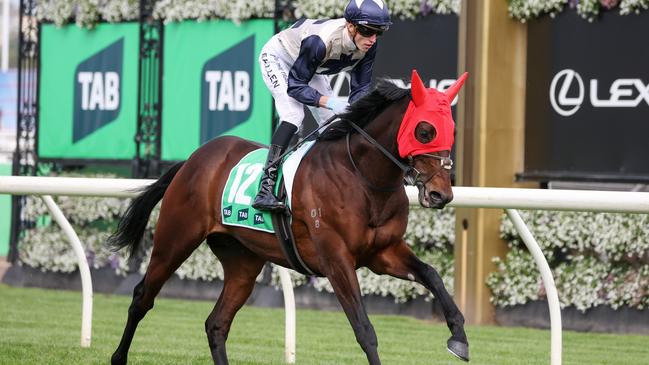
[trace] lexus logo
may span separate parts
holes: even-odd
[[[596,79],[589,80],[589,99],[592,107],[599,108],[635,108],[642,104],[649,105],[649,84],[645,84],[643,80],[638,78],[622,78],[612,81],[608,92],[609,98],[600,99],[599,90],[599,81]],[[585,90],[584,83],[580,75],[575,71],[571,69],[564,69],[556,74],[551,83],[549,95],[552,106],[557,113],[563,116],[570,116],[576,113],[581,106],[585,99]],[[575,97],[573,85],[578,89]],[[570,91],[572,96],[567,96]]]
[[[575,71],[571,69],[565,69],[556,74],[551,83],[550,88],[550,99],[552,106],[557,113],[563,116],[570,116],[577,112],[581,105],[584,99],[584,85],[581,76]],[[568,93],[574,81],[576,83],[578,92],[576,97],[568,97]],[[557,88],[559,85],[558,91],[557,93]]]

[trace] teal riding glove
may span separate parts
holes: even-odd
[[[326,104],[326,107],[331,110],[335,113],[337,114],[341,114],[347,111],[347,107],[350,105],[347,102],[334,97],[329,97]]]

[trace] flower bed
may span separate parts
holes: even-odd
[[[641,310],[649,306],[649,215],[537,211],[521,211],[521,214],[539,243],[553,271],[562,307],[572,306],[583,312],[602,305],[618,308],[623,306]],[[105,244],[105,239],[115,228],[119,217],[129,203],[129,199],[72,197],[56,197],[56,201],[77,232],[84,246],[90,266],[95,269],[112,269],[116,275],[124,276],[130,273],[144,273],[150,252],[153,225],[157,218],[158,210],[153,211],[142,251],[129,261],[126,250],[112,253]],[[538,270],[508,218],[503,216],[500,235],[511,249],[504,259],[494,259],[498,269],[490,275],[487,284],[492,291],[492,302],[501,309],[544,299],[545,293]],[[23,214],[31,224],[22,232],[19,244],[19,258],[21,264],[47,272],[69,273],[76,271],[77,264],[75,255],[65,236],[55,224],[51,223],[45,206],[39,198],[29,196]],[[449,291],[453,293],[453,244],[455,240],[455,218],[453,208],[440,211],[412,208],[409,217],[409,224],[405,239],[419,257],[437,269]],[[393,298],[395,302],[402,303],[421,298],[430,300],[431,294],[420,285],[386,276],[378,276],[365,269],[359,269],[358,275],[362,293]],[[223,271],[219,262],[206,245],[201,245],[177,271],[176,275],[179,279],[210,281],[223,279]],[[294,285],[311,287],[318,291],[332,292],[328,279],[307,277],[293,272]],[[276,271],[268,269],[257,280],[279,288],[279,281]]]
[[[272,18],[275,4],[275,0],[160,0],[155,3],[153,13],[155,18],[170,22],[192,19],[200,21],[211,19],[229,19],[237,22],[253,18]],[[92,27],[99,22],[137,21],[139,17],[139,0],[45,0],[38,2],[36,10],[38,19],[61,25],[72,22],[82,27]],[[568,8],[575,9],[585,20],[594,21],[602,11],[616,10],[621,15],[633,14],[649,9],[649,0],[508,0],[508,10],[511,17],[523,22],[545,15],[554,16]],[[413,19],[431,14],[460,14],[461,0],[389,0],[388,3],[392,16],[404,19]],[[312,18],[341,17],[347,0],[325,0],[321,1],[303,0],[285,0],[280,2],[285,7],[292,10],[291,18],[307,17]]]
[[[636,13],[649,9],[649,0],[508,0],[509,4],[508,8],[510,16],[523,22],[545,15],[554,16],[563,11],[566,7],[576,9],[578,14],[589,21],[595,20],[601,11],[618,10],[620,15],[626,15]]]
[[[641,310],[649,306],[649,214],[615,214],[541,211],[522,211],[521,215],[539,244],[553,272],[562,308],[573,306],[582,312],[601,305],[609,306],[614,309],[624,306]],[[514,306],[545,298],[545,291],[540,276],[531,256],[527,251],[510,221],[504,216],[500,234],[511,249],[504,259],[495,259],[498,270],[490,275],[487,284],[493,292],[492,301],[498,307]]]
[[[161,0],[154,3],[154,17],[168,22],[192,19],[200,21],[211,19],[229,19],[235,21],[240,21],[252,18],[272,18],[275,4],[274,0]],[[113,22],[138,20],[139,14],[139,0],[47,0],[37,2],[37,16],[39,20],[52,22],[61,25],[71,22],[83,27],[91,27],[102,21]],[[392,16],[404,19],[411,19],[432,13],[447,14],[452,12],[457,14],[460,10],[460,0],[397,0],[387,2],[391,10]],[[303,0],[281,1],[285,7],[293,10],[292,18],[308,17],[312,18],[341,17],[348,0],[325,0],[321,1]]]
[[[61,196],[55,200],[78,234],[86,252],[90,266],[95,269],[112,268],[116,275],[126,276],[129,272],[144,274],[150,255],[152,231],[158,212],[156,207],[150,220],[142,251],[136,257],[129,259],[127,249],[113,253],[105,244],[106,237],[115,229],[120,216],[130,201],[126,199],[105,198],[69,197]],[[23,214],[31,224],[29,229],[23,230],[19,244],[19,259],[21,264],[47,272],[69,273],[76,271],[77,265],[76,257],[64,234],[49,218],[46,208],[39,198],[29,196]],[[409,226],[405,239],[421,259],[435,267],[441,275],[448,290],[452,293],[453,285],[453,267],[454,209],[436,210],[411,209]],[[394,298],[395,302],[402,303],[417,298],[431,299],[432,295],[420,285],[387,276],[378,276],[365,269],[359,269],[358,276],[363,294]],[[206,244],[202,244],[175,273],[180,279],[210,281],[223,279],[223,268]],[[294,286],[311,286],[318,291],[333,292],[326,278],[307,277],[293,272]],[[275,269],[263,271],[257,282],[267,282],[276,287],[280,285],[277,273]]]

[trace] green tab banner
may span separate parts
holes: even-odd
[[[235,135],[262,143],[268,143],[271,135],[272,99],[263,82],[257,60],[262,47],[273,34],[273,21],[268,19],[259,19],[236,24],[226,20],[203,22],[186,21],[165,25],[164,48],[163,106],[161,151],[163,160],[184,160],[199,146],[219,135]]]
[[[96,159],[131,159],[134,155],[134,139],[137,122],[137,84],[139,37],[139,25],[135,23],[100,24],[93,30],[81,29],[72,24],[61,28],[51,24],[42,25],[41,50],[41,59],[47,62],[41,62],[39,102],[38,154],[41,158]]]

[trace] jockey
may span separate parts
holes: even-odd
[[[277,178],[277,165],[269,166],[271,162],[278,158],[286,149],[292,137],[302,125],[304,114],[303,105],[307,105],[319,124],[336,114],[343,113],[349,104],[331,96],[332,92],[327,75],[348,71],[351,75],[349,103],[353,102],[369,91],[374,60],[377,47],[377,37],[387,30],[391,24],[388,7],[383,0],[351,0],[345,9],[344,18],[334,19],[300,19],[289,28],[273,36],[263,47],[259,59],[263,78],[275,101],[275,106],[281,122],[272,136],[260,190],[251,205],[256,209],[270,211],[284,211],[285,205],[274,196],[274,188]]]

